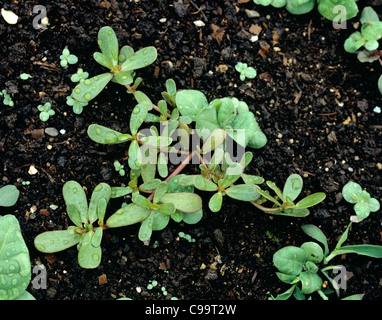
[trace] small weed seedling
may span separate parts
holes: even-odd
[[[49,117],[55,114],[55,112],[52,108],[51,110],[51,103],[48,102],[43,105],[38,105],[37,109],[40,111],[39,117],[41,121],[45,122],[49,120]]]
[[[27,80],[33,77],[29,74],[23,73],[21,74],[20,75],[20,79],[23,80]]]
[[[240,80],[243,81],[247,78],[252,79],[256,77],[257,73],[257,72],[254,68],[247,65],[247,63],[238,62],[235,66],[236,72],[237,70],[240,74]]]
[[[18,220],[12,215],[7,215],[3,216],[0,216],[0,272],[0,300],[36,300],[31,294],[26,291],[31,279],[31,267],[29,251],[23,238]]]
[[[89,73],[88,72],[84,72],[82,68],[79,68],[76,73],[71,76],[71,81],[75,83],[78,82],[82,82],[89,77]]]
[[[342,246],[348,237],[348,233],[352,223],[351,221],[342,235],[333,251],[329,253],[328,243],[327,239],[323,232],[317,227],[313,225],[303,225],[302,228],[305,233],[323,245],[324,249],[316,242],[305,242],[300,247],[292,246],[288,246],[281,249],[276,252],[273,257],[273,263],[280,272],[276,272],[277,277],[283,282],[292,285],[290,289],[276,297],[271,296],[270,300],[285,300],[293,295],[298,300],[306,300],[306,295],[310,295],[316,292],[320,295],[322,299],[328,300],[327,295],[335,291],[329,290],[323,288],[323,281],[319,273],[320,272],[326,277],[338,295],[344,279],[333,279],[329,276],[328,271],[333,270],[339,270],[341,266],[325,266],[335,257],[345,254],[354,253],[374,258],[382,258],[382,246],[362,244],[364,245],[352,245]],[[358,300],[362,299],[363,295],[362,293],[343,298],[347,300]],[[320,268],[319,263],[323,263],[324,267]]]
[[[355,222],[359,222],[363,220],[369,216],[370,212],[377,212],[380,208],[380,204],[378,200],[374,198],[372,198],[368,192],[362,189],[362,187],[357,183],[353,182],[349,182],[343,187],[342,192],[344,198],[348,203],[355,204],[353,208],[356,214],[355,216],[351,216],[351,221]]]
[[[13,102],[11,97],[6,91],[6,89],[4,89],[0,92],[0,96],[4,97],[3,98],[3,104],[12,107],[14,106],[14,102]]]
[[[125,176],[126,173],[124,169],[124,165],[122,165],[119,161],[115,161],[113,164],[115,169],[120,175],[121,176]]]
[[[78,61],[78,57],[73,54],[70,53],[69,49],[65,48],[64,48],[61,55],[60,56],[60,63],[61,67],[66,68],[68,67],[68,64],[76,64]]]
[[[10,207],[16,204],[17,201],[20,193],[16,186],[12,185],[7,185],[0,188],[0,206],[5,207]]]

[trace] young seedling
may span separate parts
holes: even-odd
[[[33,77],[29,74],[23,73],[20,74],[20,79],[23,80],[27,80]]]
[[[60,56],[60,63],[61,67],[66,68],[68,67],[68,64],[76,64],[78,61],[78,57],[73,54],[70,53],[69,49],[65,48],[64,48],[61,55]]]
[[[0,96],[4,97],[3,98],[3,104],[12,107],[14,106],[14,103],[11,97],[6,91],[6,89],[4,89],[0,92]]]
[[[71,81],[75,83],[78,82],[82,82],[89,77],[89,73],[88,72],[84,72],[82,68],[79,68],[76,73],[71,76]]]
[[[120,175],[121,176],[125,176],[126,173],[124,169],[124,165],[120,164],[120,162],[119,161],[115,161],[113,164],[115,169]]]
[[[146,47],[136,52],[129,46],[124,46],[119,50],[118,40],[113,29],[109,26],[100,28],[98,35],[98,42],[101,52],[95,52],[93,56],[96,61],[101,65],[109,69],[109,71],[85,80],[77,85],[73,90],[71,97],[79,103],[84,104],[95,98],[106,86],[111,80],[126,87],[134,93],[140,81],[139,79],[132,88],[130,85],[134,82],[135,70],[146,67],[154,62],[157,57],[157,50],[153,47]],[[76,113],[80,113],[80,108],[77,108]]]
[[[16,204],[17,201],[20,193],[16,186],[12,185],[7,185],[0,188],[0,206],[5,207],[10,207]]]
[[[55,114],[55,112],[52,108],[51,110],[51,103],[48,102],[43,105],[38,105],[37,109],[40,111],[39,117],[41,121],[45,122],[49,120],[49,117]]]
[[[349,38],[345,41],[344,46],[345,50],[350,53],[354,53],[358,51],[362,46],[368,51],[378,50],[379,45],[378,40],[382,38],[382,23],[379,19],[378,14],[370,7],[366,7],[362,10],[360,21],[362,25],[361,27],[361,31],[357,31],[351,34]]]
[[[247,65],[247,63],[238,62],[235,66],[236,72],[237,70],[240,74],[240,80],[243,81],[247,78],[252,79],[256,77],[257,73],[257,72],[254,68]]]
[[[3,216],[0,216],[0,294],[0,300],[36,300],[31,294],[26,291],[31,279],[31,267],[29,251],[23,238],[18,220],[12,215],[7,215]]]
[[[316,292],[325,300],[329,300],[327,295],[335,291],[323,289],[323,280],[319,273],[321,273],[326,277],[334,289],[338,296],[342,283],[346,279],[341,279],[331,278],[327,271],[339,269],[340,267],[336,265],[326,266],[335,257],[345,254],[354,253],[374,258],[382,258],[382,246],[363,244],[365,245],[352,245],[342,246],[348,237],[348,233],[352,223],[351,221],[350,224],[342,235],[333,251],[329,252],[328,241],[323,232],[317,227],[313,225],[303,225],[302,230],[308,235],[318,242],[305,242],[300,247],[292,246],[288,246],[281,249],[276,252],[273,257],[273,263],[279,272],[275,272],[277,276],[282,282],[293,285],[287,291],[275,297],[271,296],[270,300],[286,300],[293,295],[298,300],[305,300],[306,296]],[[361,300],[364,294],[356,294],[345,298],[342,300]],[[324,249],[320,246],[323,245]]]
[[[378,200],[374,198],[372,198],[368,192],[362,189],[362,187],[357,183],[353,182],[349,182],[344,186],[342,190],[342,194],[345,200],[350,203],[355,205],[353,208],[356,214],[355,216],[351,216],[351,221],[356,222],[360,222],[369,216],[371,212],[377,212],[380,208],[380,204]]]

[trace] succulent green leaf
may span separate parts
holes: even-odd
[[[158,185],[155,192],[154,197],[154,202],[157,203],[160,201],[164,194],[166,194],[168,190],[168,186],[167,182],[163,181],[161,181]]]
[[[72,95],[73,99],[83,103],[88,102],[93,99],[103,90],[113,77],[113,74],[109,73],[105,73],[86,79],[78,84],[73,90]]]
[[[208,138],[208,137],[214,130],[219,128],[219,126],[217,118],[217,112],[214,106],[207,106],[209,107],[205,107],[196,115],[196,119],[192,119],[196,122],[195,127],[198,131],[198,135],[204,140]],[[191,116],[188,117],[192,118]]]
[[[139,206],[134,203],[132,203],[118,210],[112,215],[107,219],[106,224],[108,227],[113,228],[121,227],[134,224],[144,220],[148,217],[151,211],[148,209],[143,208]]]
[[[339,10],[334,10],[338,6],[343,6],[345,9],[346,16],[346,20],[349,20],[357,15],[359,10],[357,5],[356,0],[318,0],[317,3],[318,3],[318,7],[317,8],[321,15],[322,15],[327,19],[332,21],[340,14]]]
[[[154,231],[159,231],[164,229],[168,224],[170,220],[170,215],[165,213],[162,213],[157,210],[154,211],[154,216],[153,220],[152,229]]]
[[[375,21],[379,21],[379,17],[377,13],[372,7],[368,6],[362,10],[360,20],[361,24],[364,24],[369,23]]]
[[[116,81],[116,82],[122,85],[125,85],[130,84],[133,82],[133,78],[130,72],[117,71],[114,73],[114,77]]]
[[[308,257],[306,253],[303,249],[293,246],[288,246],[279,250],[274,254],[273,258],[273,262],[276,268],[281,272],[290,275],[297,276],[301,273],[303,269],[303,265],[307,260]]]
[[[217,212],[221,210],[223,200],[223,196],[221,192],[217,192],[210,198],[209,203],[209,207],[212,212]]]
[[[89,219],[88,214],[88,204],[86,194],[81,185],[77,182],[72,180],[65,183],[63,187],[63,195],[66,205],[72,205],[76,206],[79,213],[80,218],[83,223],[87,223]],[[72,208],[68,211],[72,212]]]
[[[193,90],[181,90],[176,93],[175,97],[175,101],[178,109],[181,115],[185,116],[189,116],[193,121],[195,121],[199,112],[203,109],[208,107],[208,102],[206,97],[201,91]]]
[[[152,207],[152,203],[148,199],[143,196],[139,194],[137,194],[137,195],[133,197],[133,202],[139,206],[146,209],[150,209]]]
[[[381,75],[378,80],[378,88],[382,96],[382,75]]]
[[[305,14],[309,12],[315,7],[316,1],[314,0],[289,0],[286,5],[286,9],[291,13],[296,15],[300,15]]]
[[[100,227],[96,229],[91,239],[91,243],[93,247],[99,247],[101,244],[102,239],[103,235],[103,228]]]
[[[121,64],[127,60],[130,57],[134,54],[134,49],[131,47],[127,45],[126,45],[122,47],[119,53],[119,59],[118,57],[119,64]]]
[[[96,61],[96,62],[105,67],[111,70],[114,66],[111,60],[104,55],[104,54],[99,52],[95,52],[93,55],[93,57]]]
[[[148,191],[156,189],[161,181],[158,179],[154,179],[140,185],[140,187],[139,187],[141,190]]]
[[[267,184],[269,188],[271,188],[282,201],[284,201],[284,196],[282,192],[277,186],[274,182],[268,181],[266,181],[266,185]]]
[[[329,249],[327,239],[324,233],[316,226],[311,224],[306,224],[308,225],[304,225],[301,227],[304,233],[305,233],[314,239],[318,241],[324,245],[324,252],[325,258],[329,253]]]
[[[261,184],[264,182],[264,178],[258,176],[245,174],[240,175],[245,183],[250,185]]]
[[[15,185],[7,185],[0,188],[0,206],[7,207],[9,207],[15,205],[19,197],[20,192]]]
[[[146,107],[148,109],[146,110],[151,110],[153,106],[152,102],[151,101],[148,96],[141,91],[138,90],[134,92],[134,97],[138,103],[138,104]]]
[[[57,230],[53,231],[49,231],[39,234],[34,240],[34,244],[37,250],[41,252],[48,253],[53,253],[62,251],[71,247],[79,243],[81,235],[77,233],[71,233],[67,230]]]
[[[223,143],[226,137],[226,133],[225,130],[218,128],[220,129],[216,129],[213,131],[211,133],[205,141],[202,148],[201,153],[201,154],[205,154],[210,152],[214,150]]]
[[[378,200],[374,198],[371,198],[369,201],[369,208],[370,212],[377,212],[380,208],[380,204]]]
[[[161,202],[164,203],[172,203],[174,204],[176,209],[183,212],[193,213],[201,209],[202,207],[202,200],[199,195],[193,193],[185,192],[178,192],[174,193],[167,193],[161,198]]]
[[[321,192],[317,192],[319,193],[316,193],[309,195],[301,200],[296,204],[296,208],[307,208],[315,205],[321,202],[326,198],[326,194]]]
[[[219,99],[221,100],[221,104],[219,108],[217,116],[218,118],[218,122],[221,128],[223,128],[231,123],[231,121],[235,118],[236,114],[236,109],[233,101],[229,98],[222,98],[224,99]]]
[[[81,227],[82,229],[82,223],[80,213],[78,208],[77,205],[71,203],[66,205],[66,210],[68,215],[70,219],[77,227]]]
[[[111,198],[118,198],[126,195],[132,193],[132,189],[129,187],[112,187],[111,190]]]
[[[100,246],[96,247],[95,248],[92,244],[92,239],[94,235],[95,231],[90,231],[82,235],[82,239],[79,248],[78,257],[78,261],[79,265],[83,268],[89,269],[93,269],[98,267],[101,261],[102,254],[102,250]]]
[[[360,197],[362,193],[363,190],[361,186],[357,183],[353,182],[350,182],[345,185],[344,186],[342,190],[342,194],[345,200],[350,203],[356,203]]]
[[[144,183],[149,182],[155,179],[156,171],[156,164],[154,163],[146,163],[141,166],[141,175]]]
[[[257,200],[260,196],[260,194],[259,194],[254,186],[250,186],[245,184],[240,184],[242,185],[236,185],[229,188],[225,190],[227,195],[232,198],[237,200],[246,201],[253,201]]]
[[[139,144],[136,140],[133,140],[130,145],[129,148],[128,152],[129,156],[128,163],[130,168],[134,170],[140,169],[140,168],[142,165],[142,156]]]
[[[279,202],[266,191],[262,190],[260,187],[256,186],[255,186],[257,191],[265,198],[270,201],[277,205],[279,207],[280,207],[283,205]]]
[[[288,177],[283,189],[283,200],[284,202],[287,200],[287,196],[291,201],[293,201],[298,197],[301,192],[303,185],[302,177],[297,174],[293,174]]]
[[[359,200],[354,206],[353,208],[355,212],[359,219],[363,219],[367,218],[370,214],[370,211],[369,202],[363,200]]]
[[[167,161],[168,163],[166,156],[163,152],[160,152],[158,156],[158,164],[157,162],[158,171],[159,175],[163,178],[167,177],[168,175],[168,166]]]
[[[321,247],[321,246],[314,242],[305,242],[299,247],[302,249],[307,253],[307,260],[312,262],[315,263],[319,263],[323,260],[324,256],[324,253]]]
[[[301,288],[301,292],[304,294],[311,294],[321,289],[323,282],[321,278],[317,273],[313,273],[309,271],[305,271],[300,274],[298,278],[300,279],[302,287]]]
[[[130,119],[130,130],[133,135],[136,135],[140,126],[141,126],[147,116],[148,110],[147,106],[138,104],[139,105],[136,105],[132,112]]]
[[[217,186],[215,183],[200,175],[196,175],[195,174],[193,183],[196,188],[200,190],[207,191],[216,191],[218,187]]]
[[[134,53],[125,60],[121,65],[121,71],[129,71],[138,69],[146,67],[151,64],[156,60],[157,56],[157,51],[155,47],[151,46],[141,49]]]
[[[26,290],[30,282],[31,276],[31,266],[29,252],[22,235],[18,220],[12,215],[5,215],[0,218],[0,296],[0,300],[12,300],[16,298]]]
[[[148,217],[144,220],[142,222],[139,231],[138,236],[141,241],[146,241],[150,240],[152,233],[153,229],[154,211],[152,211]]]
[[[105,26],[100,29],[98,33],[98,44],[103,54],[112,62],[113,66],[119,65],[118,64],[119,46],[117,37],[114,31],[111,27],[107,26]]]
[[[168,182],[168,191],[169,193],[182,192],[192,192],[194,191],[194,187],[192,185],[184,186],[181,184],[181,180],[182,178],[187,176],[184,174],[180,174],[171,178]]]
[[[176,209],[173,203],[166,203],[158,205],[158,209],[157,210],[161,213],[167,215],[171,215],[175,214]]]
[[[203,217],[203,210],[201,209],[193,213],[189,213],[183,212],[183,222],[187,223],[188,224],[195,224],[199,222]]]
[[[309,210],[305,208],[299,208],[291,207],[293,208],[284,209],[281,214],[285,216],[296,217],[305,217],[309,215]]]
[[[98,219],[102,221],[104,217],[106,212],[106,208],[109,201],[111,197],[111,192],[112,194],[111,188],[108,184],[104,183],[99,183],[94,189],[89,204],[89,208],[88,212],[89,216],[89,220],[91,224]]]

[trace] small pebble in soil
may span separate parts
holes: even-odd
[[[381,114],[381,108],[378,106],[376,106],[373,110],[374,112],[379,114],[380,112]]]
[[[66,132],[66,130],[65,129],[61,129],[60,132],[60,134],[64,135]]]
[[[205,23],[204,22],[200,20],[195,20],[197,21],[194,21],[195,26],[200,27],[206,26],[205,25]]]
[[[57,129],[52,127],[49,127],[45,129],[45,133],[50,136],[54,137],[58,135],[58,133],[59,133]]]

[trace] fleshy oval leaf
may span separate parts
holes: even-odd
[[[114,144],[123,143],[130,140],[132,136],[128,134],[124,134],[109,128],[96,124],[91,124],[88,128],[87,132],[90,139],[97,143],[102,144]]]
[[[83,103],[88,102],[96,97],[106,86],[113,77],[113,74],[108,72],[86,79],[82,82],[81,82],[73,89],[72,94],[72,98],[78,101]]]

